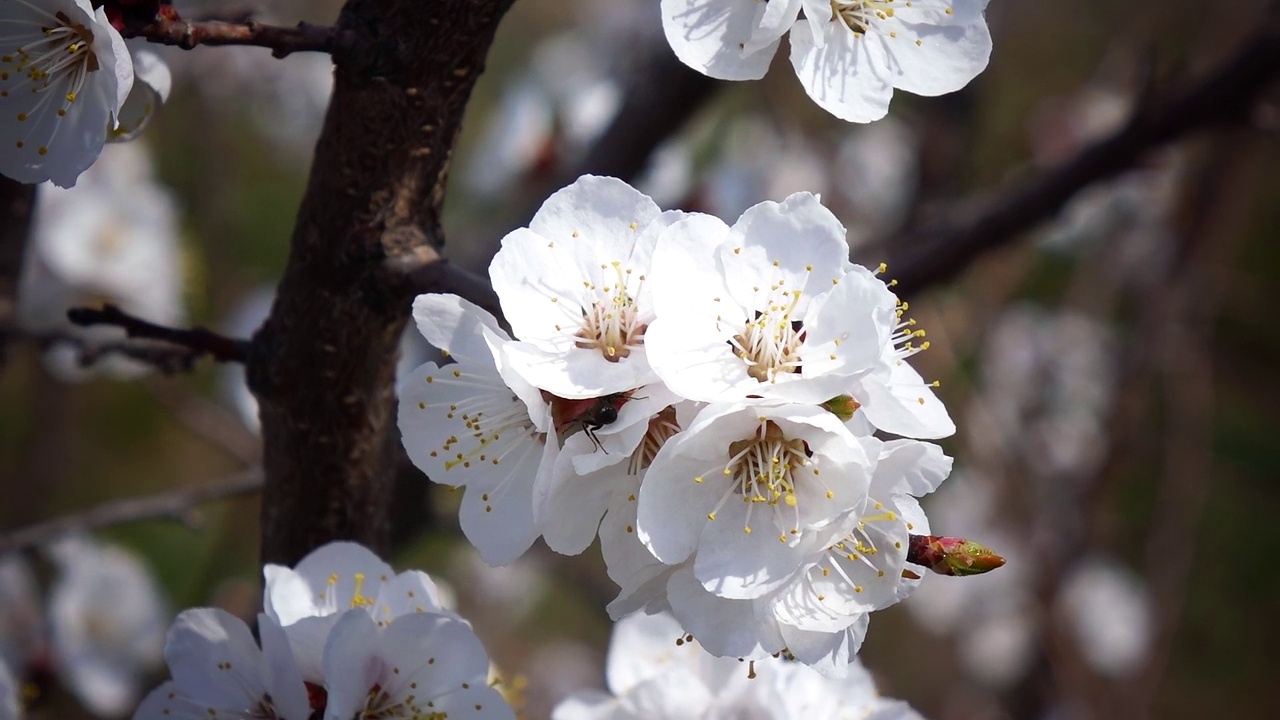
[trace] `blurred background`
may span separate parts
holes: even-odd
[[[953,280],[918,288],[907,298],[932,347],[912,361],[939,389],[960,431],[942,443],[957,460],[954,476],[925,504],[936,532],[983,541],[1010,561],[991,575],[964,579],[930,576],[913,598],[876,616],[862,655],[884,691],[934,719],[1279,717],[1280,577],[1266,563],[1280,543],[1280,422],[1275,413],[1280,327],[1268,319],[1280,300],[1280,96],[1272,92],[1244,126],[1201,133],[1145,156],[1137,168],[1080,192],[1055,218],[970,264]],[[137,494],[241,482],[257,461],[256,414],[238,371],[204,363],[168,378],[113,357],[86,368],[73,350],[34,340],[57,334],[65,307],[109,300],[159,323],[204,325],[244,337],[263,319],[279,274],[332,81],[327,56],[299,54],[278,61],[257,47],[162,52],[174,73],[173,94],[143,141],[110,148],[74,191],[42,191],[18,307],[25,331],[11,338],[0,379],[0,533]],[[766,80],[752,83],[642,84],[654,118],[681,119],[630,179],[662,204],[734,218],[749,205],[802,190],[817,191],[848,227],[852,258],[872,267],[904,253],[893,241],[906,229],[959,222],[1122,126],[1143,93],[1167,97],[1229,60],[1263,22],[1265,2],[1165,0],[992,0],[987,13],[996,46],[989,69],[961,93],[936,99],[897,94],[887,120],[867,126],[843,124],[808,101],[782,52]],[[670,63],[655,0],[519,0],[504,21],[468,114],[452,173],[446,219],[449,257],[482,273],[499,240],[596,153],[593,145],[637,91],[635,78]],[[572,689],[602,685],[612,588],[596,550],[568,559],[539,547],[507,569],[486,567],[458,532],[455,496],[408,470],[393,566],[425,569],[449,585],[509,681],[522,689],[525,718],[541,718]],[[259,602],[257,496],[242,493],[158,519],[109,527],[96,537],[131,551],[155,580],[160,633],[179,608],[214,604],[251,618]],[[0,558],[0,655],[39,688],[36,718],[127,716],[95,683],[79,679],[53,631],[71,551],[46,547]],[[177,2],[186,17],[255,17],[266,22],[332,22],[341,3],[332,0]],[[147,689],[164,677],[153,641],[125,653]],[[120,588],[151,587],[146,576],[89,586],[90,611]],[[410,368],[428,351],[410,340],[402,352]]]

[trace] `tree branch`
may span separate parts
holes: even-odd
[[[338,27],[313,25],[301,23],[294,27],[287,27],[267,25],[251,20],[233,22],[212,20],[192,21],[157,16],[152,22],[136,27],[129,27],[122,33],[126,38],[139,37],[153,43],[175,46],[188,50],[200,45],[240,45],[270,48],[274,57],[282,58],[294,52],[309,52],[339,53],[351,50],[357,41],[357,35]]]
[[[75,325],[83,327],[102,325],[118,327],[124,330],[129,338],[155,340],[186,348],[184,368],[188,370],[194,361],[206,355],[218,362],[246,362],[250,343],[246,341],[229,338],[202,327],[187,329],[172,328],[151,323],[124,312],[114,305],[106,303],[101,309],[85,308],[73,308],[67,311],[67,317]]]
[[[247,367],[250,386],[259,400],[264,444],[263,561],[292,565],[320,544],[337,539],[357,540],[379,553],[388,551],[391,487],[400,441],[395,429],[394,369],[399,341],[415,291],[400,270],[434,262],[443,239],[440,217],[448,169],[463,113],[500,18],[515,0],[347,0],[339,27],[358,36],[351,52],[335,54],[335,88],[291,241],[291,251],[270,316],[253,340]]]
[[[1012,243],[1021,233],[1054,216],[1079,190],[1131,168],[1147,153],[1197,131],[1244,119],[1259,94],[1280,74],[1280,27],[1268,25],[1227,64],[1181,95],[1163,103],[1150,102],[1139,105],[1126,127],[1085,149],[1070,162],[1016,191],[962,224],[922,228],[890,242],[877,243],[881,253],[890,251],[892,275],[899,281],[898,293],[907,295],[955,277],[985,252]]]
[[[94,530],[110,526],[155,519],[170,519],[194,524],[193,510],[199,505],[255,492],[261,488],[263,480],[262,468],[253,468],[233,475],[220,482],[205,486],[172,490],[151,495],[110,501],[82,512],[60,517],[0,535],[0,556],[12,551],[45,544],[65,535]]]

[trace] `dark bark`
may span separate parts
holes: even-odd
[[[0,175],[0,368],[5,364],[8,334],[2,329],[16,327],[18,284],[27,245],[35,199],[35,186],[23,184]]]
[[[441,207],[450,160],[465,108],[499,21],[514,0],[350,0],[337,25],[361,37],[350,52],[335,52],[335,88],[292,238],[291,251],[270,318],[255,336],[248,364],[249,383],[260,402],[264,446],[263,561],[292,564],[318,545],[337,539],[353,539],[381,553],[387,550],[393,474],[399,439],[395,429],[393,376],[399,340],[414,292],[406,275],[439,259]]]

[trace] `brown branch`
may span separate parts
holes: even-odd
[[[73,308],[67,311],[67,317],[75,325],[83,327],[102,325],[118,327],[124,330],[129,338],[153,340],[179,346],[186,350],[184,368],[189,369],[192,362],[206,355],[218,362],[246,362],[249,346],[247,341],[229,338],[202,327],[187,329],[172,328],[151,323],[124,312],[114,305],[106,303],[101,309],[85,308]]]
[[[151,495],[110,501],[84,511],[35,524],[0,535],[0,555],[13,551],[44,544],[65,535],[145,520],[168,519],[193,524],[198,519],[193,516],[194,509],[202,504],[256,492],[262,487],[263,475],[261,468],[253,468],[233,475],[219,482],[205,486],[165,491]]]
[[[271,26],[251,20],[233,22],[212,20],[190,21],[159,16],[151,22],[137,27],[127,27],[123,34],[125,38],[140,37],[150,42],[178,47],[189,50],[199,45],[240,45],[270,48],[274,57],[282,58],[294,52],[340,53],[352,49],[358,38],[355,34],[338,27],[313,25],[301,23],[294,27]]]
[[[896,249],[891,266],[901,294],[910,294],[957,276],[982,254],[1015,241],[1024,232],[1053,217],[1081,189],[1132,168],[1145,154],[1200,130],[1245,119],[1259,94],[1280,75],[1280,29],[1273,24],[1260,31],[1231,61],[1187,91],[1166,102],[1151,101],[1140,105],[1124,128],[1085,149],[1071,161],[1018,190],[961,224],[922,228],[892,241],[877,244],[883,250]]]
[[[429,264],[443,240],[440,218],[448,170],[461,119],[499,21],[514,0],[349,0],[341,13],[340,27],[359,36],[351,52],[335,54],[335,88],[293,234],[290,254],[271,315],[254,338],[247,367],[249,383],[260,403],[265,471],[262,555],[266,562],[293,564],[318,545],[337,539],[356,540],[379,552],[388,551],[393,482],[399,444],[395,426],[393,378],[399,340],[415,291],[399,270]]]

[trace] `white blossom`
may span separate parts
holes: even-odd
[[[738,718],[750,720],[804,720],[808,718],[830,718],[834,720],[914,720],[920,717],[904,703],[880,697],[868,672],[856,662],[844,680],[828,679],[801,664],[771,657],[753,663],[754,677],[749,676],[747,667],[736,659],[712,657],[685,635],[677,621],[666,615],[636,615],[623,619],[615,626],[607,663],[609,692],[582,690],[561,702],[552,713],[553,720],[617,720],[643,717],[657,720],[695,718]]]
[[[783,35],[790,31],[791,62],[808,95],[828,112],[848,121],[869,122],[885,116],[894,88],[930,97],[961,89],[987,66],[992,41],[983,14],[988,0],[915,0],[909,3],[892,0],[774,0],[762,3],[749,0],[661,0],[665,34],[677,56],[689,66],[712,77],[733,80],[757,79],[764,75]]]
[[[185,611],[178,616],[168,634],[165,646],[165,658],[173,678],[151,692],[134,713],[134,720],[206,720],[211,717],[256,718],[267,720],[306,720],[312,716],[308,691],[290,653],[289,644],[277,623],[267,615],[259,615],[258,629],[262,639],[261,649],[244,622],[221,609],[202,608]]]
[[[712,405],[703,410],[686,430],[671,439],[659,450],[639,491],[637,535],[657,558],[670,565],[694,559],[694,573],[709,591],[728,598],[753,598],[778,588],[797,572],[805,557],[822,546],[834,521],[866,496],[872,466],[860,444],[834,415],[817,407],[797,405],[772,406]]]
[[[521,555],[538,535],[534,522],[533,495],[536,479],[549,472],[559,445],[546,437],[554,431],[547,403],[537,390],[511,371],[502,349],[511,342],[490,314],[453,295],[423,295],[414,302],[414,317],[423,336],[455,361],[447,366],[426,363],[399,381],[399,422],[403,444],[412,462],[435,482],[466,488],[459,514],[463,531],[489,564],[505,565]]]
[[[263,570],[265,584],[263,604],[266,615],[283,627],[303,677],[307,682],[319,683],[323,681],[323,650],[333,629],[347,610],[360,609],[382,626],[403,615],[420,612],[449,613],[443,608],[438,589],[430,577],[420,571],[408,571],[398,574],[375,554],[359,544],[350,542],[332,542],[311,552],[292,568],[267,563]]]
[[[631,485],[630,478],[640,475],[664,441],[680,429],[672,405],[680,401],[677,396],[660,383],[639,388],[614,400],[604,399],[609,408],[624,400],[616,410],[616,419],[600,428],[585,426],[567,436],[548,476],[540,479],[534,498],[535,521],[549,547],[562,554],[576,554],[585,550],[596,537],[599,525],[618,484]],[[589,404],[594,401],[575,401]]]
[[[93,9],[89,0],[46,0],[37,3],[24,0],[11,0],[0,4],[0,108],[0,136],[5,145],[0,157],[0,173],[22,182],[35,183],[50,180],[63,188],[74,185],[78,176],[97,158],[134,84],[133,62],[121,36],[110,23],[103,8]]]
[[[907,309],[875,274],[846,260],[845,229],[814,195],[799,192],[782,202],[763,202],[747,210],[731,228],[712,216],[691,215],[673,224],[663,234],[654,255],[652,289],[657,316],[645,333],[649,359],[659,377],[674,391],[689,399],[712,402],[790,401],[814,404],[847,394],[861,407],[863,418],[878,429],[908,437],[941,438],[954,432],[954,425],[932,389],[905,360],[929,345],[914,341],[924,335],[904,313]]]
[[[120,548],[73,537],[53,545],[50,552],[60,571],[48,597],[52,656],[61,682],[89,709],[103,716],[122,716],[132,709],[142,691],[141,680],[161,659],[165,626],[170,617],[156,580],[138,558]]]
[[[585,176],[549,197],[527,227],[506,235],[489,271],[504,313],[518,341],[503,348],[512,369],[528,383],[557,396],[570,399],[589,398],[636,389],[657,380],[646,356],[645,332],[653,316],[648,266],[659,234],[680,213],[662,213],[651,199],[615,178]]]
[[[385,625],[377,623],[366,612],[351,611],[343,614],[334,627],[324,653],[327,704],[324,720],[348,720],[354,717],[381,718],[385,717],[514,720],[515,715],[497,690],[487,685],[489,666],[487,654],[468,624],[456,617],[436,612],[423,612],[401,615]]]
[[[1056,603],[1058,612],[1065,616],[1074,633],[1083,658],[1099,673],[1115,678],[1130,677],[1141,668],[1152,648],[1155,631],[1155,623],[1152,599],[1140,577],[1113,558],[1099,555],[1082,558],[1065,576]]]

